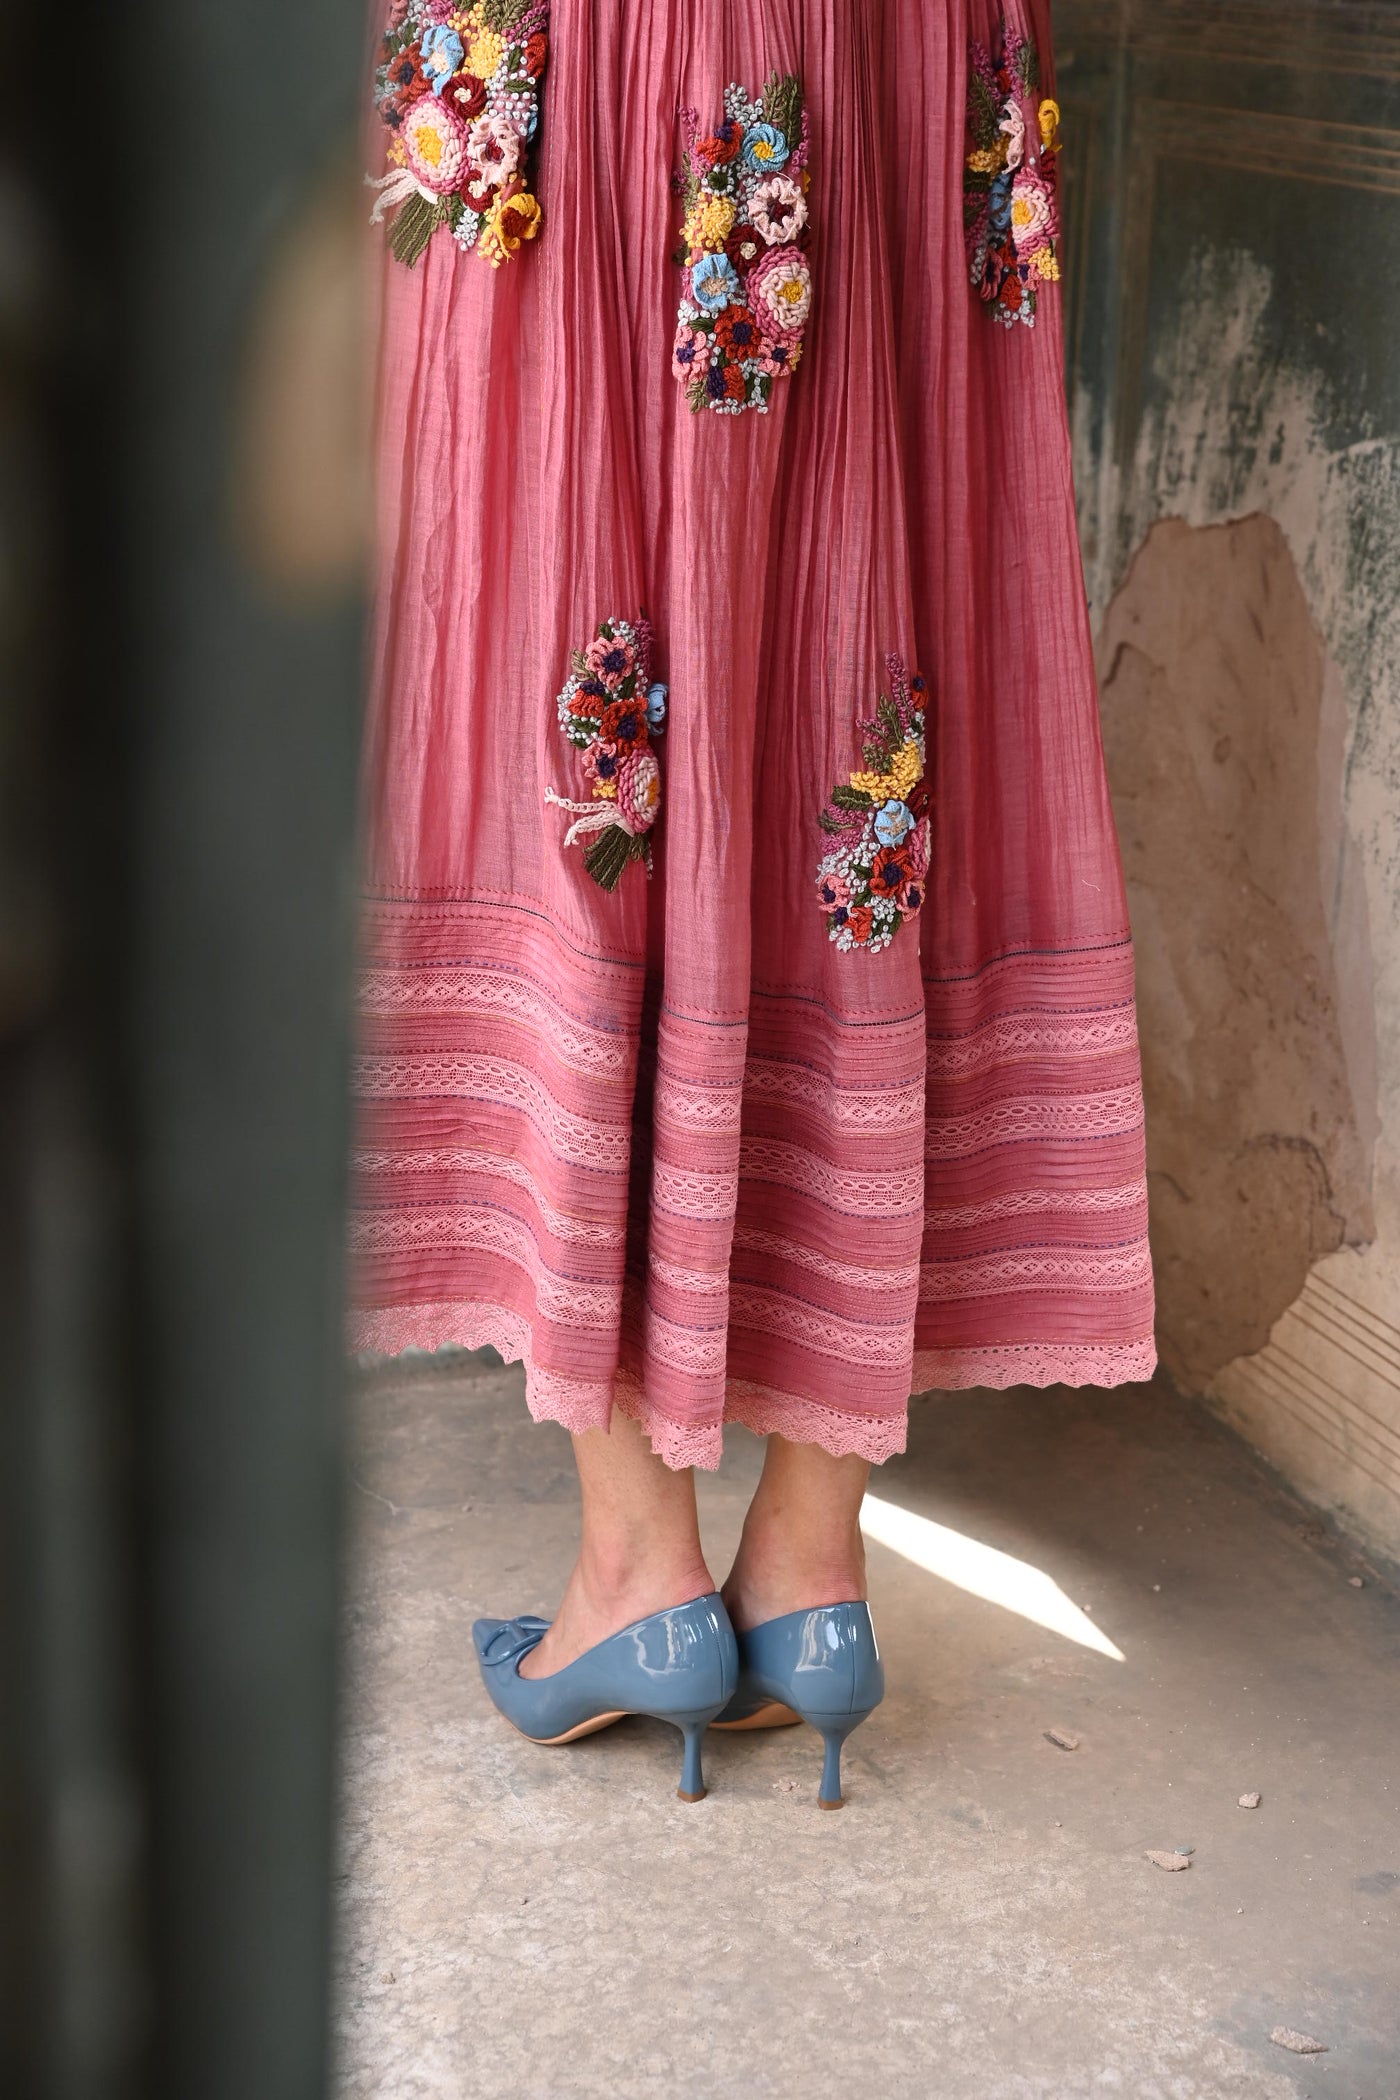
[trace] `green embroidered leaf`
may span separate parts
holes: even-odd
[[[818,821],[824,831],[834,835],[842,835],[847,828],[844,824],[831,816],[829,812],[823,811],[820,815]]]
[[[584,866],[589,875],[608,892],[615,890],[626,867],[634,855],[634,846],[638,843],[621,825],[613,824],[598,833],[584,853]]]
[[[482,17],[486,27],[497,32],[504,38],[508,38],[531,4],[531,0],[483,0]]]
[[[445,215],[448,226],[455,234],[466,209],[461,196],[454,194],[445,200]]]
[[[637,680],[635,672],[631,672],[624,680],[618,691],[618,698],[624,700],[629,700],[635,697],[637,686]]]
[[[869,810],[874,806],[872,797],[865,791],[846,785],[834,787],[830,799],[837,807],[854,810]]]
[[[404,203],[395,221],[390,237],[391,252],[399,261],[412,268],[424,252],[434,231],[446,221],[446,209],[440,199],[431,201],[420,195],[413,195]]]
[[[676,267],[683,268],[687,266],[689,261],[689,249],[683,242],[672,253],[672,262]]]
[[[604,620],[597,630],[599,637],[610,642],[614,636],[614,629],[610,622]]]
[[[795,149],[799,141],[803,98],[800,80],[794,75],[782,76],[775,74],[765,84],[762,94],[761,105],[764,119],[783,133],[790,149]]]
[[[526,76],[517,78],[507,78],[504,84],[505,92],[524,95],[532,93],[533,84]]]
[[[576,648],[573,652],[570,660],[572,672],[581,679],[587,677],[588,669],[584,652]]]
[[[703,381],[696,380],[687,388],[686,397],[693,413],[700,413],[705,409],[706,403],[705,387]]]
[[[879,720],[886,730],[893,753],[903,746],[904,738],[904,729],[898,712],[890,696],[882,694],[879,699],[877,712]]]
[[[1000,107],[993,90],[980,74],[970,73],[968,83],[968,123],[977,144],[981,149],[988,149],[995,145],[999,137]]]
[[[1033,41],[1028,40],[1021,48],[1018,59],[1018,71],[1023,86],[1028,92],[1037,93],[1040,87],[1040,68],[1037,48]]]

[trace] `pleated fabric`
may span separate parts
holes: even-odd
[[[969,286],[961,216],[968,42],[997,28],[978,0],[554,0],[538,174],[543,233],[498,271],[437,235],[415,270],[384,260],[380,424],[381,591],[366,774],[368,818],[354,1198],[354,1346],[379,1351],[490,1343],[525,1365],[531,1411],[581,1430],[632,1413],[670,1464],[716,1465],[726,1420],[879,1460],[902,1448],[912,1390],[1139,1379],[1154,1365],[1140,1086],[1127,912],[1104,776],[1070,477],[1056,286],[1042,288],[1036,327],[996,325]],[[715,126],[731,82],[756,95],[774,73],[800,77],[810,121],[812,311],[800,365],[763,414],[693,414],[673,373],[683,110]],[[836,947],[816,895],[826,797],[854,769],[893,655],[927,678],[933,850],[923,911],[878,952]],[[545,791],[579,795],[578,759],[560,734],[554,700],[601,620],[646,616],[654,632],[652,670],[671,690],[652,874],[632,865],[611,894],[592,881]],[[1049,20],[1037,4],[1011,13],[1049,66]]]

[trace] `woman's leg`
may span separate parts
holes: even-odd
[[[836,1458],[816,1446],[792,1443],[775,1434],[769,1436],[763,1472],[745,1520],[740,1546],[723,1593],[732,1621],[740,1632],[798,1609],[866,1599],[865,1554],[858,1516],[869,1472],[868,1461],[853,1457]]]
[[[575,1434],[573,1442],[582,1495],[581,1549],[548,1635],[520,1664],[520,1674],[528,1679],[553,1674],[608,1636],[646,1616],[707,1594],[715,1588],[701,1548],[692,1471],[671,1471],[652,1450],[646,1435],[634,1421],[615,1412],[610,1430]]]

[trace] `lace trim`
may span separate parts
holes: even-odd
[[[976,1113],[953,1117],[929,1116],[925,1149],[928,1160],[944,1161],[998,1144],[1083,1136],[1124,1135],[1140,1131],[1144,1120],[1141,1086],[1136,1084],[1093,1094],[1059,1097],[1051,1095],[998,1102]]]
[[[925,1233],[965,1230],[1011,1217],[1029,1214],[1097,1215],[1126,1210],[1146,1210],[1146,1193],[1141,1179],[1136,1181],[1102,1189],[1053,1189],[1012,1191],[978,1202],[929,1208],[925,1215]]]
[[[1130,1005],[1121,1011],[1081,1016],[1012,1014],[997,1016],[979,1025],[961,1040],[947,1043],[931,1037],[928,1044],[928,1069],[930,1076],[956,1076],[1016,1060],[1092,1055],[1135,1048],[1138,1040],[1134,1011]]]
[[[625,1242],[625,1228],[562,1213],[549,1203],[538,1182],[522,1161],[469,1148],[443,1148],[423,1151],[360,1150],[352,1155],[352,1169],[357,1176],[402,1175],[416,1178],[461,1173],[505,1181],[527,1193],[551,1237],[571,1244],[601,1249],[619,1249]]]
[[[732,1081],[717,1082],[714,1086],[680,1080],[661,1070],[657,1077],[654,1111],[657,1120],[665,1121],[685,1130],[701,1131],[707,1134],[737,1134],[741,1124],[742,1099],[738,1086]]]
[[[753,1288],[735,1288],[731,1294],[731,1325],[766,1334],[782,1334],[807,1351],[829,1355],[843,1361],[877,1367],[896,1367],[908,1360],[912,1344],[914,1276],[908,1278],[909,1307],[900,1324],[883,1329],[841,1318],[839,1314],[790,1300],[777,1293]]]
[[[657,1160],[653,1168],[653,1199],[658,1207],[678,1216],[709,1222],[729,1220],[733,1217],[737,1202],[738,1176],[736,1171],[710,1172],[675,1168]]]
[[[1018,1386],[1045,1387],[1053,1385],[1113,1387],[1150,1380],[1158,1362],[1154,1339],[1150,1337],[1111,1345],[1056,1342],[995,1345],[973,1348],[915,1348],[913,1374],[915,1392],[979,1389],[1003,1390]]]
[[[745,1074],[745,1096],[796,1103],[818,1109],[831,1123],[861,1129],[873,1128],[892,1135],[922,1126],[925,1109],[924,1086],[921,1076],[882,1091],[842,1089],[825,1078],[796,1068],[769,1063],[752,1063]]]
[[[554,1421],[575,1434],[609,1426],[612,1400],[611,1383],[574,1380],[535,1365],[533,1358],[533,1335],[529,1321],[505,1308],[478,1301],[445,1302],[363,1311],[351,1317],[350,1338],[351,1349],[377,1357],[395,1357],[412,1348],[431,1352],[446,1346],[470,1349],[494,1347],[507,1363],[521,1362],[526,1372],[526,1403],[533,1419]]]
[[[739,1167],[742,1176],[783,1185],[844,1213],[865,1216],[887,1223],[897,1215],[914,1211],[922,1215],[925,1194],[923,1167],[866,1172],[836,1168],[810,1149],[792,1143],[756,1138],[742,1142]]]
[[[839,1261],[788,1237],[755,1229],[740,1227],[734,1231],[732,1245],[736,1251],[765,1255],[788,1262],[847,1287],[873,1294],[907,1290],[909,1286],[909,1269],[874,1269]]]
[[[677,1291],[689,1295],[707,1297],[726,1297],[730,1288],[730,1278],[727,1271],[700,1271],[683,1268],[667,1261],[653,1253],[649,1258],[648,1267],[649,1275]]]
[[[557,1324],[604,1330],[617,1324],[621,1305],[620,1285],[588,1285],[549,1268],[528,1225],[503,1213],[477,1210],[464,1205],[449,1209],[382,1212],[352,1217],[349,1236],[352,1252],[366,1254],[470,1251],[489,1254],[507,1262],[529,1279],[541,1314]]]
[[[1057,1288],[1079,1292],[1116,1291],[1152,1283],[1152,1270],[1148,1243],[1144,1240],[1128,1248],[1108,1250],[1044,1251],[980,1255],[948,1263],[924,1264],[920,1272],[919,1295],[920,1304],[970,1299],[1012,1292]]]
[[[354,1065],[354,1091],[363,1099],[463,1096],[522,1113],[535,1125],[556,1157],[569,1163],[617,1167],[626,1156],[626,1133],[622,1125],[610,1126],[562,1108],[541,1080],[525,1067],[503,1058],[465,1054],[433,1054],[416,1056],[363,1056]]]
[[[753,1382],[734,1379],[726,1381],[724,1421],[698,1425],[678,1424],[648,1403],[641,1381],[628,1372],[618,1372],[614,1400],[619,1411],[639,1423],[649,1437],[653,1449],[672,1470],[692,1467],[714,1471],[721,1463],[724,1427],[736,1422],[760,1437],[777,1433],[793,1442],[814,1444],[834,1456],[856,1455],[878,1465],[903,1451],[907,1440],[907,1413],[877,1418],[852,1414]]]
[[[363,970],[358,987],[358,1011],[363,1018],[399,1017],[406,1012],[488,1015],[531,1028],[543,1041],[552,1059],[585,1072],[623,1078],[630,1067],[630,1047],[617,1033],[595,1028],[567,1011],[534,984],[478,969],[394,968],[378,965]]]

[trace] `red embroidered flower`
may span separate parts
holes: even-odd
[[[1000,288],[999,303],[1013,312],[1020,308],[1023,298],[1023,287],[1013,267],[1008,272]]]
[[[763,340],[762,333],[753,315],[747,307],[731,304],[720,315],[715,325],[715,335],[720,344],[735,357],[741,359],[757,355]]]
[[[741,277],[747,274],[764,250],[765,243],[754,227],[746,222],[741,222],[732,229],[724,244],[725,252],[734,268]]]
[[[396,125],[415,102],[431,91],[429,82],[420,64],[417,46],[412,46],[398,53],[384,68],[385,93],[380,106],[385,121]]]
[[[906,804],[917,823],[929,812],[931,797],[927,776],[922,776],[906,797]]]
[[[718,127],[716,133],[698,141],[694,149],[696,155],[710,167],[728,164],[738,156],[743,140],[743,129],[734,120],[727,120]]]
[[[523,67],[526,77],[533,79],[539,79],[544,72],[547,59],[548,41],[544,32],[538,30],[528,38],[524,47]]]
[[[648,742],[648,730],[644,700],[632,699],[610,702],[601,716],[600,737],[621,749],[640,748]]]
[[[870,939],[873,923],[873,914],[870,906],[854,905],[849,908],[845,923],[852,933],[855,944],[863,945]]]
[[[874,895],[892,898],[897,903],[902,903],[913,874],[907,851],[902,847],[882,847],[875,857],[870,876],[870,889]]]
[[[740,364],[731,361],[724,368],[723,373],[725,397],[730,400],[743,401],[747,399],[747,380]]]
[[[486,106],[487,92],[485,83],[475,76],[465,73],[455,76],[444,92],[445,96],[465,119],[472,120],[481,114]]]

